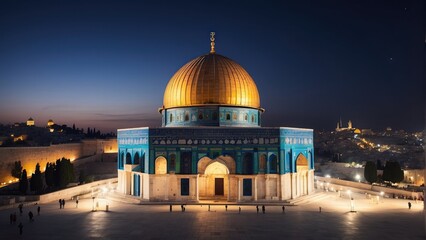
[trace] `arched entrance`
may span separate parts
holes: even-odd
[[[198,179],[199,193],[199,197],[201,200],[212,199],[227,199],[229,192],[229,174],[235,172],[235,161],[231,157],[227,156],[220,156],[213,160],[207,157],[201,158],[198,163],[198,173],[200,174]]]
[[[297,156],[296,163],[296,196],[307,195],[308,193],[308,173],[309,167],[308,162],[305,156],[301,153]]]

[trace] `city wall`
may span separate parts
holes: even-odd
[[[80,158],[90,156],[100,156],[104,153],[117,153],[117,139],[111,139],[109,140],[85,140],[80,143],[75,143],[54,145],[43,147],[4,147],[0,148],[0,184],[7,183],[10,181],[18,181],[11,176],[11,170],[13,167],[15,161],[21,161],[23,168],[27,170],[27,175],[30,176],[35,170],[35,165],[39,162],[41,171],[44,172],[45,168],[47,162],[54,162],[58,159],[64,157],[73,161]]]

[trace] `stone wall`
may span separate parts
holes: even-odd
[[[73,161],[79,158],[87,156],[96,155],[102,156],[102,153],[110,153],[117,152],[117,139],[112,139],[110,140],[85,140],[80,143],[63,144],[40,147],[4,147],[0,148],[0,183],[8,183],[6,182],[17,180],[12,177],[10,173],[15,161],[21,161],[23,168],[27,170],[27,175],[30,176],[35,170],[36,163],[39,163],[41,167],[41,171],[44,171],[47,162],[53,162],[63,157],[70,159]]]
[[[317,181],[317,188],[337,191],[340,190],[344,191],[349,190],[360,193],[366,193],[378,195],[383,192],[386,197],[393,197],[394,195],[397,197],[415,198],[419,199],[423,194],[422,192],[413,192],[395,188],[372,185],[364,183],[348,181],[339,179],[314,176]],[[323,185],[320,184],[323,183]]]

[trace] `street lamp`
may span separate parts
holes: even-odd
[[[347,190],[347,194],[349,195],[350,203],[350,212],[355,212],[354,207],[354,200],[351,196],[351,190]]]
[[[357,182],[360,182],[360,178],[361,178],[359,174],[356,174],[355,178],[357,178],[355,179],[359,181]]]

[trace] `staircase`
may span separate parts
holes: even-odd
[[[300,197],[296,198],[298,199],[289,200],[290,204],[296,205],[309,204],[316,202],[321,201],[330,197],[329,195],[323,192],[315,192],[315,193]]]

